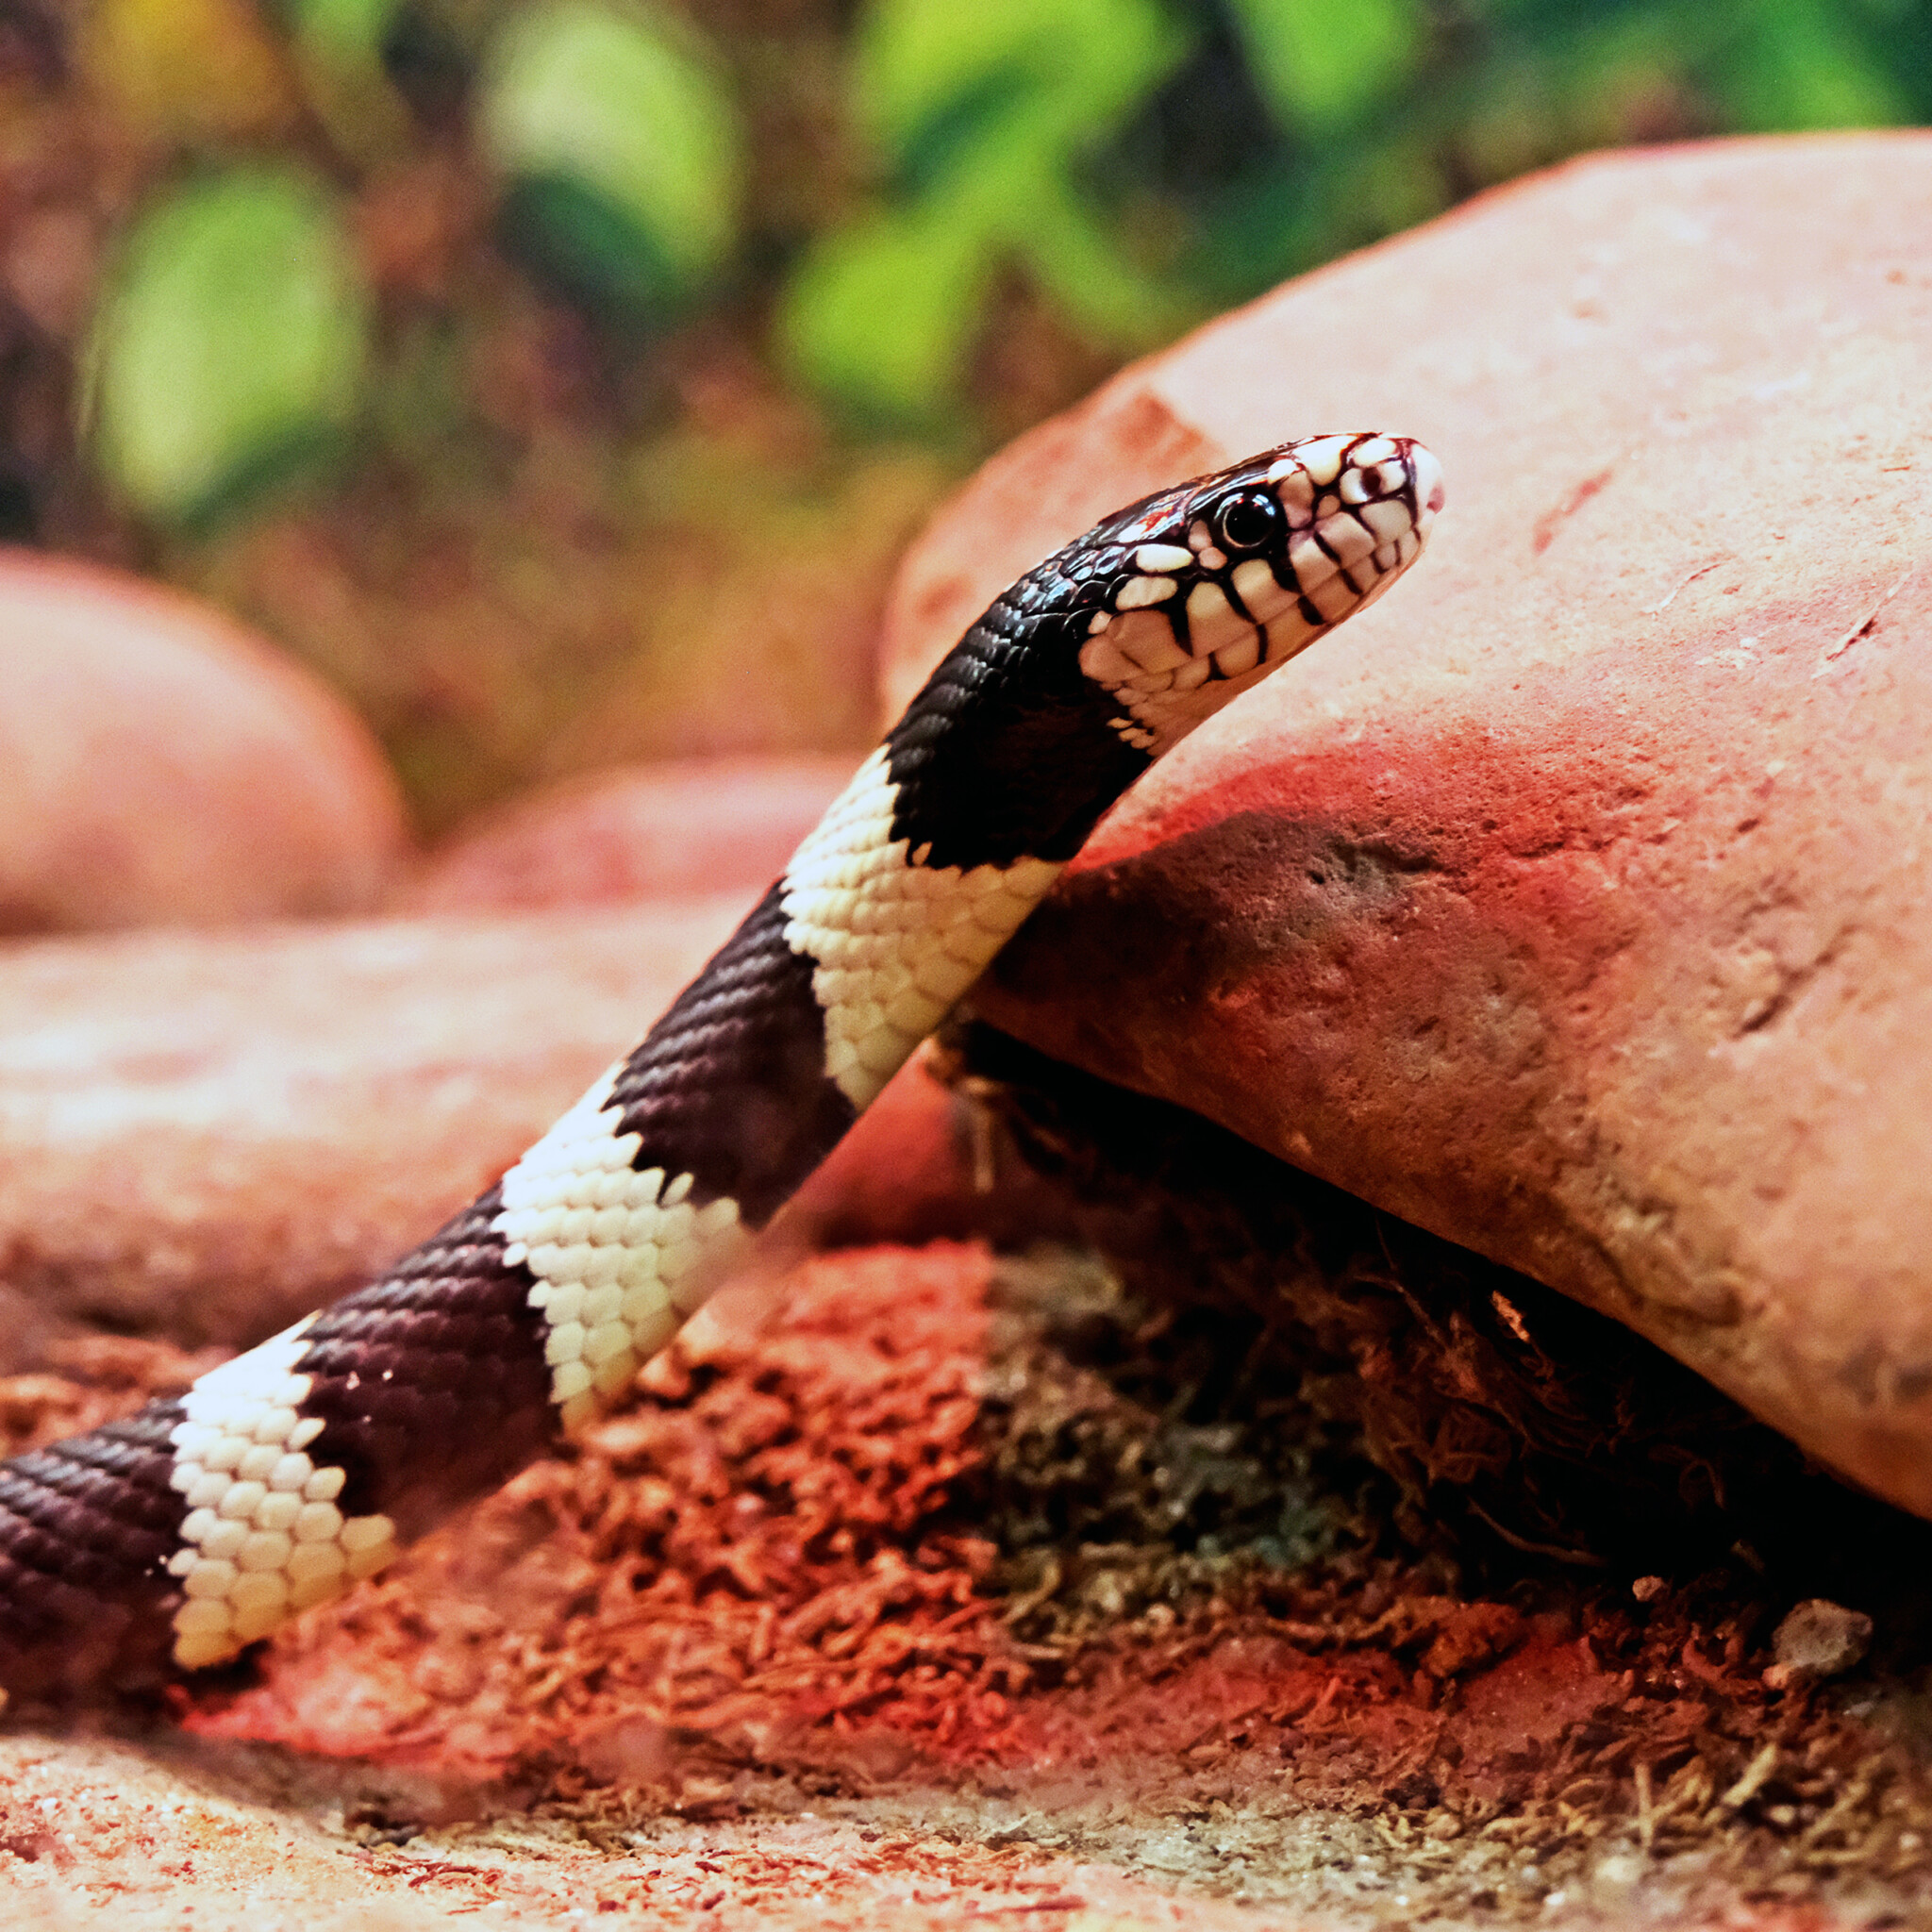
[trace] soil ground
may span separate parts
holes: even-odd
[[[638,1405],[418,1547],[390,1575],[282,1637],[249,1671],[179,1695],[173,1708],[0,1735],[0,1924],[411,1927],[478,1914],[486,1924],[944,1925],[1008,1917],[1056,1932],[1299,1924],[1932,1925],[1932,1794],[1923,1670],[1882,1630],[1877,1663],[1824,1686],[1769,1689],[1770,1629],[1789,1606],[1744,1563],[1669,1579],[1535,1562],[1469,1561],[1397,1534],[1393,1487],[1338,1429],[1311,1423],[1230,1316],[1150,1305],[1091,1251],[997,1259],[972,1243],[815,1257],[786,1282],[782,1315],[739,1296],[653,1368]],[[0,1391],[0,1416],[18,1441],[68,1430],[197,1364],[106,1341]]]

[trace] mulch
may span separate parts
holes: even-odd
[[[1762,1677],[1777,1606],[1724,1573],[1666,1584],[1524,1569],[1506,1589],[1465,1590],[1440,1559],[1366,1533],[1359,1494],[1333,1519],[1325,1550],[1286,1568],[1169,1523],[1165,1544],[1121,1529],[1146,1502],[1147,1443],[1173,1457],[1174,1417],[1146,1398],[1191,1353],[1173,1327],[1120,1298],[1113,1357],[1096,1373],[1094,1261],[1074,1254],[1008,1269],[974,1244],[824,1255],[796,1270],[782,1322],[708,1323],[653,1368],[638,1403],[411,1551],[388,1575],[273,1641],[245,1677],[178,1692],[175,1715],[190,1732],[436,1773],[463,1804],[607,1821],[656,1805],[699,1817],[742,1811],[775,1776],[809,1792],[869,1791],[923,1781],[1016,1790],[1043,1776],[1105,1785],[1158,1816],[1264,1799],[1366,1818],[1422,1884],[1435,1868],[1473,1909],[1514,1895],[1472,1874],[1471,1847],[1493,1847],[1498,1874],[1540,1867],[1550,1884],[1612,1840],[1660,1858],[1699,1850],[1763,1899],[1799,1898],[1845,1873],[1907,1886],[1924,1874],[1932,1807],[1924,1754],[1876,1685],[1773,1690]],[[18,1439],[82,1425],[133,1398],[142,1364],[162,1384],[199,1365],[143,1344],[102,1343],[69,1354],[66,1372],[0,1384],[0,1417]],[[1113,1543],[1075,1541],[1044,1592],[1039,1557],[1085,1447],[1117,1473],[1121,1495],[1096,1501],[1090,1469],[1071,1488],[1114,1516]],[[1238,1423],[1216,1427],[1225,1500],[1254,1479]],[[1074,1362],[1043,1309],[1076,1310]],[[1042,1431],[1062,1452],[1050,1484],[1039,1476]],[[1035,1472],[990,1497],[990,1471]]]

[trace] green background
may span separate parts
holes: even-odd
[[[639,757],[862,745],[873,732],[871,655],[891,561],[948,485],[995,445],[1217,309],[1526,171],[1591,148],[1734,133],[1908,124],[1932,118],[1932,6],[1899,0],[47,0],[8,9],[0,42],[0,537],[124,563],[195,588],[258,624],[348,691],[391,745],[426,830],[538,776]]]

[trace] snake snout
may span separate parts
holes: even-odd
[[[1441,466],[1431,451],[1419,442],[1405,440],[1405,457],[1410,471],[1418,511],[1417,534],[1425,533],[1429,521],[1445,506],[1446,494]]]

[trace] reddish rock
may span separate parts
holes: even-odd
[[[174,591],[96,567],[15,551],[0,552],[0,930],[17,932],[187,924],[354,911],[374,904],[404,843],[400,795],[378,748],[362,724],[312,675],[227,618]]]
[[[0,949],[0,1277],[45,1312],[198,1342],[251,1341],[368,1278],[493,1179],[670,999],[728,932],[742,907],[733,898],[612,912],[368,923],[42,941]]]
[[[371,1277],[496,1177],[667,1005],[742,916],[745,893],[610,909],[42,941],[0,947],[0,1373],[36,1360],[48,1338],[75,1321],[171,1337],[187,1344],[249,1342]],[[908,1068],[806,1191],[790,1238],[865,1239],[1046,1225],[1023,1177],[986,1167],[949,1094],[916,1065]]]
[[[1921,1513],[1932,1512],[1932,502],[1923,479],[1932,427],[1932,279],[1900,213],[1932,202],[1932,138],[1911,133],[1734,143],[1594,159],[1556,171],[1301,281],[1124,374],[1075,414],[1017,447],[963,493],[908,561],[894,602],[891,684],[901,696],[1015,567],[1154,480],[1302,432],[1374,426],[1422,437],[1443,460],[1450,500],[1427,558],[1386,601],[1184,744],[1111,819],[981,991],[988,1014],[1048,1051],[1210,1115],[1287,1158],[1630,1322],[1844,1473]]]
[[[627,899],[741,889],[754,896],[780,874],[798,842],[850,777],[858,759],[835,755],[688,760],[600,773],[558,784],[486,813],[450,840],[397,895],[403,907],[432,911],[462,911],[608,903]]]

